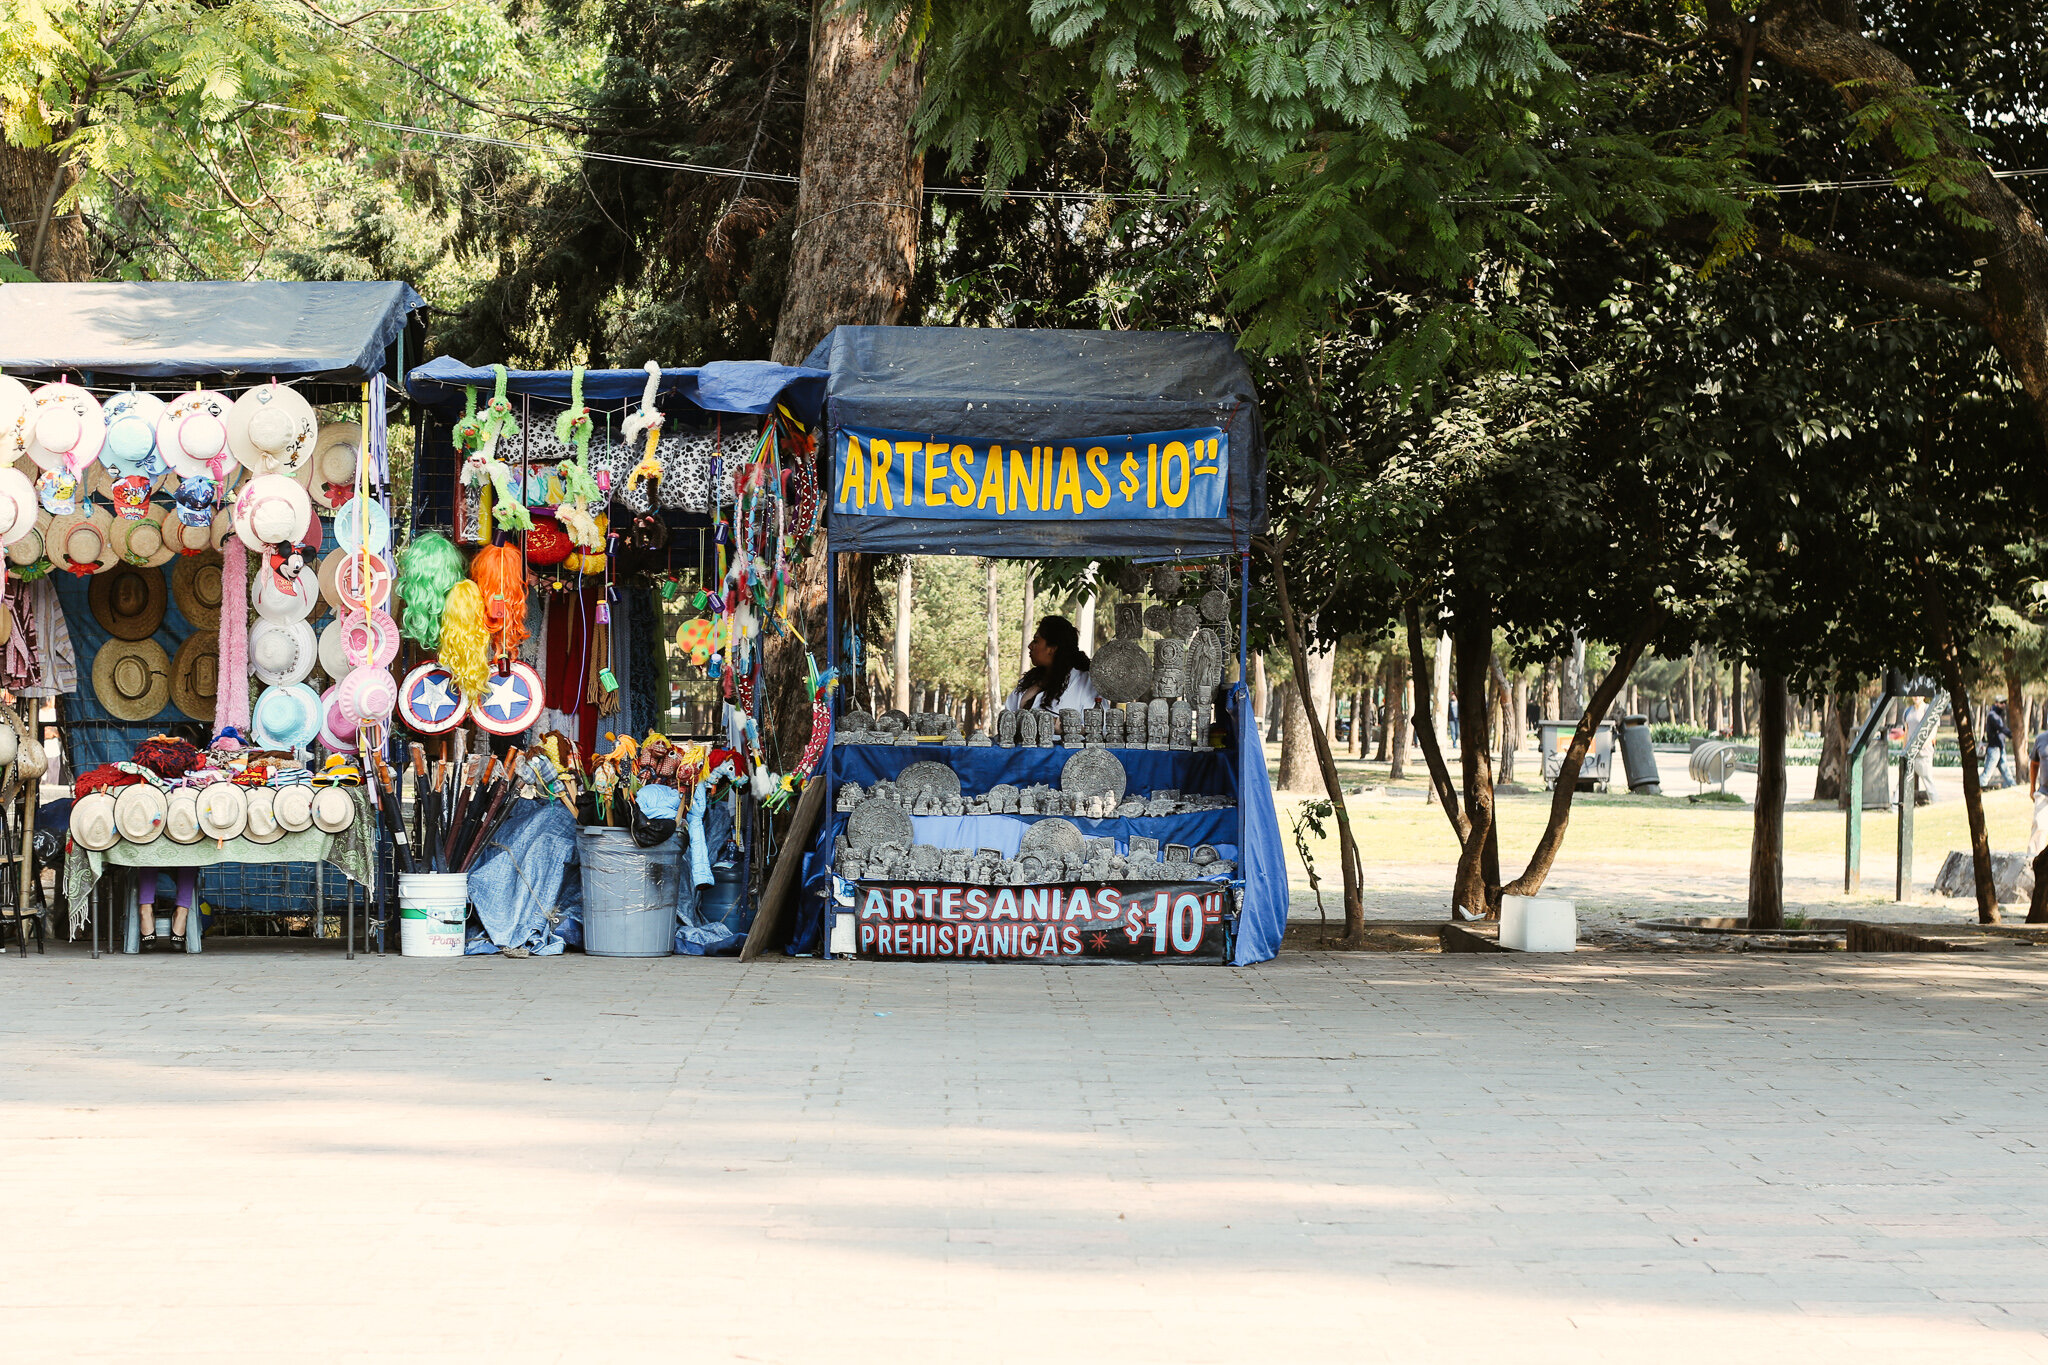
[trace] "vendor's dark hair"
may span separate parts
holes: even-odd
[[[1054,651],[1054,659],[1050,665],[1032,667],[1020,679],[1016,689],[1021,693],[1037,686],[1037,697],[1028,704],[1049,708],[1062,696],[1075,670],[1086,672],[1090,669],[1090,658],[1080,647],[1079,631],[1067,618],[1055,615],[1042,618],[1036,632]]]

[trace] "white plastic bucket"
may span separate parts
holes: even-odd
[[[1572,952],[1576,950],[1577,934],[1575,902],[1562,898],[1504,896],[1502,900],[1499,943],[1512,950],[1530,952]]]
[[[467,873],[400,873],[398,880],[402,955],[440,958],[463,955],[467,909]]]

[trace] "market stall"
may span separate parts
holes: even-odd
[[[72,796],[64,877],[75,934],[90,920],[97,953],[102,873],[121,867],[127,951],[136,951],[167,881],[188,952],[201,945],[199,904],[264,912],[327,913],[321,869],[332,863],[355,885],[376,886],[380,830],[396,813],[376,797],[374,764],[393,685],[379,657],[389,636],[389,474],[384,432],[387,385],[420,343],[419,296],[401,283],[12,284],[0,292],[0,542],[8,554],[5,685],[18,696],[54,698]]]
[[[1056,710],[1019,704],[973,735],[946,732],[942,717],[863,713],[837,700],[826,767],[826,816],[806,858],[793,948],[885,959],[1257,962],[1277,953],[1288,906],[1279,828],[1243,673],[1250,539],[1264,524],[1264,454],[1252,381],[1230,338],[1214,334],[840,327],[809,358],[831,376],[827,387],[828,527],[836,620],[842,554],[948,554],[1103,561],[1123,593],[1113,637],[1092,658],[1091,704]]]
[[[578,941],[591,953],[717,952],[736,946],[747,925],[744,887],[756,869],[760,814],[786,803],[807,770],[796,755],[777,765],[764,751],[758,718],[763,641],[781,628],[791,564],[806,552],[819,518],[812,434],[823,396],[824,373],[751,361],[682,369],[515,371],[440,358],[412,370],[406,383],[419,415],[413,529],[401,551],[400,741],[415,741],[415,809],[443,831],[477,826],[463,810],[492,785],[476,764],[496,762],[509,796],[488,806],[480,835],[453,835],[476,850],[463,867],[434,857],[436,839],[412,836],[413,859],[469,874],[476,917],[465,951],[550,954]],[[461,757],[471,727],[482,730],[476,758]],[[687,713],[670,709],[677,690],[697,698]]]

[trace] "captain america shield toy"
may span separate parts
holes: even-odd
[[[401,721],[413,732],[424,735],[435,735],[454,730],[468,715],[468,704],[451,673],[437,662],[421,664],[407,675],[400,690],[399,708]]]
[[[539,717],[543,707],[543,684],[536,670],[522,662],[512,662],[507,672],[495,673],[486,682],[483,696],[471,705],[471,719],[485,732],[502,736],[516,735],[531,727]]]

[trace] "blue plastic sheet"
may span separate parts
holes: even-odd
[[[701,800],[707,784],[700,784],[689,827],[691,863],[702,867],[702,884],[695,875],[681,877],[677,903],[676,951],[684,955],[710,955],[736,952],[744,940],[746,926],[727,919],[708,919],[703,912],[704,891],[713,884],[713,869],[734,867],[736,853],[732,846],[733,813],[729,802],[705,803]]]
[[[708,412],[760,416],[772,412],[779,403],[808,424],[817,422],[824,397],[827,371],[760,361],[718,361],[696,368],[663,369],[656,402],[666,409],[674,398]],[[444,419],[461,413],[466,388],[477,387],[485,398],[495,391],[496,375],[490,368],[468,366],[450,357],[439,357],[411,371],[406,380],[409,395]],[[639,403],[648,376],[643,369],[585,370],[582,393],[587,406]],[[550,404],[567,404],[571,397],[572,371],[533,371],[512,370],[508,372],[508,394],[529,396]]]
[[[512,810],[469,875],[469,895],[483,934],[472,936],[465,949],[468,954],[487,954],[507,948],[525,948],[538,957],[562,953],[567,942],[556,921],[563,907],[565,886],[574,885],[579,913],[581,901],[576,822],[558,802],[515,800]]]
[[[1230,707],[1235,725],[1236,748],[1231,753],[1233,768],[1238,753],[1253,756],[1237,784],[1243,823],[1240,875],[1244,882],[1244,899],[1239,921],[1233,963],[1242,966],[1271,959],[1279,950],[1288,915],[1289,895],[1284,846],[1264,757],[1262,739],[1252,707],[1249,689],[1240,683],[1231,689]]]

